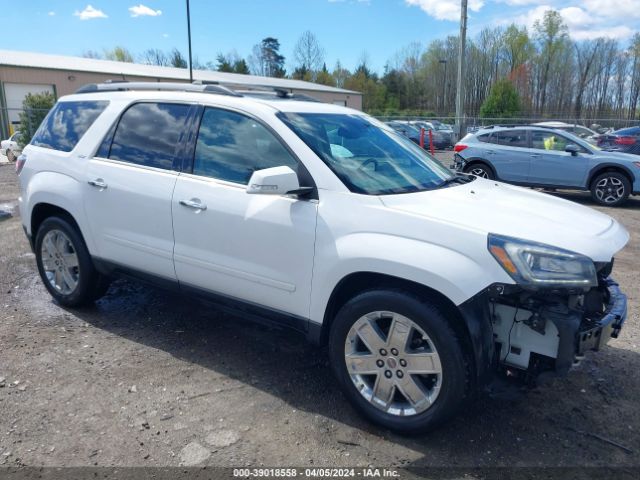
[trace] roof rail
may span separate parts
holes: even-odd
[[[320,102],[319,100],[311,96],[292,92],[284,88],[280,87],[250,86],[249,85],[247,90],[238,90],[237,93],[240,93],[246,96],[259,97],[276,97],[277,99],[288,100],[296,100],[312,102]]]
[[[98,84],[87,84],[78,89],[75,93],[78,94],[100,92],[129,91],[175,91],[205,93],[241,97],[242,95],[224,86],[214,84],[167,82],[131,82],[118,80],[116,81],[108,81]]]

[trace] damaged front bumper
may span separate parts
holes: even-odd
[[[627,316],[627,299],[612,278],[600,278],[599,285],[586,292],[563,292],[559,291],[527,292],[511,286],[495,285],[490,288],[489,308],[494,340],[494,365],[500,370],[505,370],[511,375],[522,375],[534,378],[541,373],[549,371],[564,375],[574,365],[578,363],[587,351],[598,350],[612,338],[617,338]]]

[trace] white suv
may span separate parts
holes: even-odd
[[[612,218],[585,207],[541,193],[447,170],[408,140],[363,113],[338,106],[296,99],[290,95],[240,94],[215,85],[113,83],[83,87],[78,93],[59,100],[19,159],[21,192],[20,209],[25,231],[31,241],[44,285],[60,304],[72,307],[93,301],[105,293],[111,277],[126,274],[198,295],[247,316],[298,329],[315,342],[327,343],[332,367],[345,396],[371,420],[399,432],[422,431],[449,417],[467,397],[502,377],[529,379],[544,371],[564,373],[588,350],[596,350],[619,332],[626,317],[626,299],[610,276],[614,255],[628,243],[628,232]]]

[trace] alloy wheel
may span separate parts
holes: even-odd
[[[596,184],[595,193],[596,196],[601,202],[609,204],[617,202],[624,197],[625,191],[625,187],[622,181],[615,177],[604,177]]]
[[[420,326],[408,318],[395,312],[375,311],[363,316],[356,321],[348,332],[345,344],[345,361],[348,373],[353,383],[359,392],[366,400],[377,408],[389,414],[399,416],[409,416],[423,412],[434,403],[441,389],[443,374],[440,358],[432,341]]]
[[[48,282],[55,290],[64,295],[70,295],[76,288],[79,281],[79,262],[77,254],[71,241],[65,233],[60,230],[55,229],[46,233],[42,241],[41,252],[42,266]]]
[[[471,169],[470,169],[469,173],[471,174],[479,177],[488,179],[489,177],[488,172],[484,169],[480,167],[475,167]]]

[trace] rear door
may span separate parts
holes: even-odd
[[[246,193],[246,186],[253,171],[278,166],[290,166],[303,178],[309,174],[273,131],[256,119],[242,112],[221,108],[205,107],[196,137],[192,166],[178,177],[172,203],[175,238],[175,269],[181,285],[193,287],[308,319],[313,262],[317,209],[317,200],[293,196],[251,195]]]
[[[553,130],[531,130],[531,164],[528,182],[535,185],[565,186],[572,187],[581,187],[585,185],[591,153],[571,139]],[[568,144],[576,145],[579,149],[578,155],[574,155],[564,150]]]
[[[502,180],[514,182],[525,182],[528,177],[531,159],[527,150],[528,146],[527,130],[512,129],[496,131],[492,133],[488,143],[483,145],[486,154],[486,158],[493,166],[496,171],[498,177]]]
[[[102,144],[95,156],[87,162],[85,187],[85,209],[99,257],[110,262],[172,280],[176,279],[173,263],[173,247],[174,243],[171,212],[171,198],[178,174],[178,148],[191,107],[187,104],[175,103],[141,102],[129,106]]]

